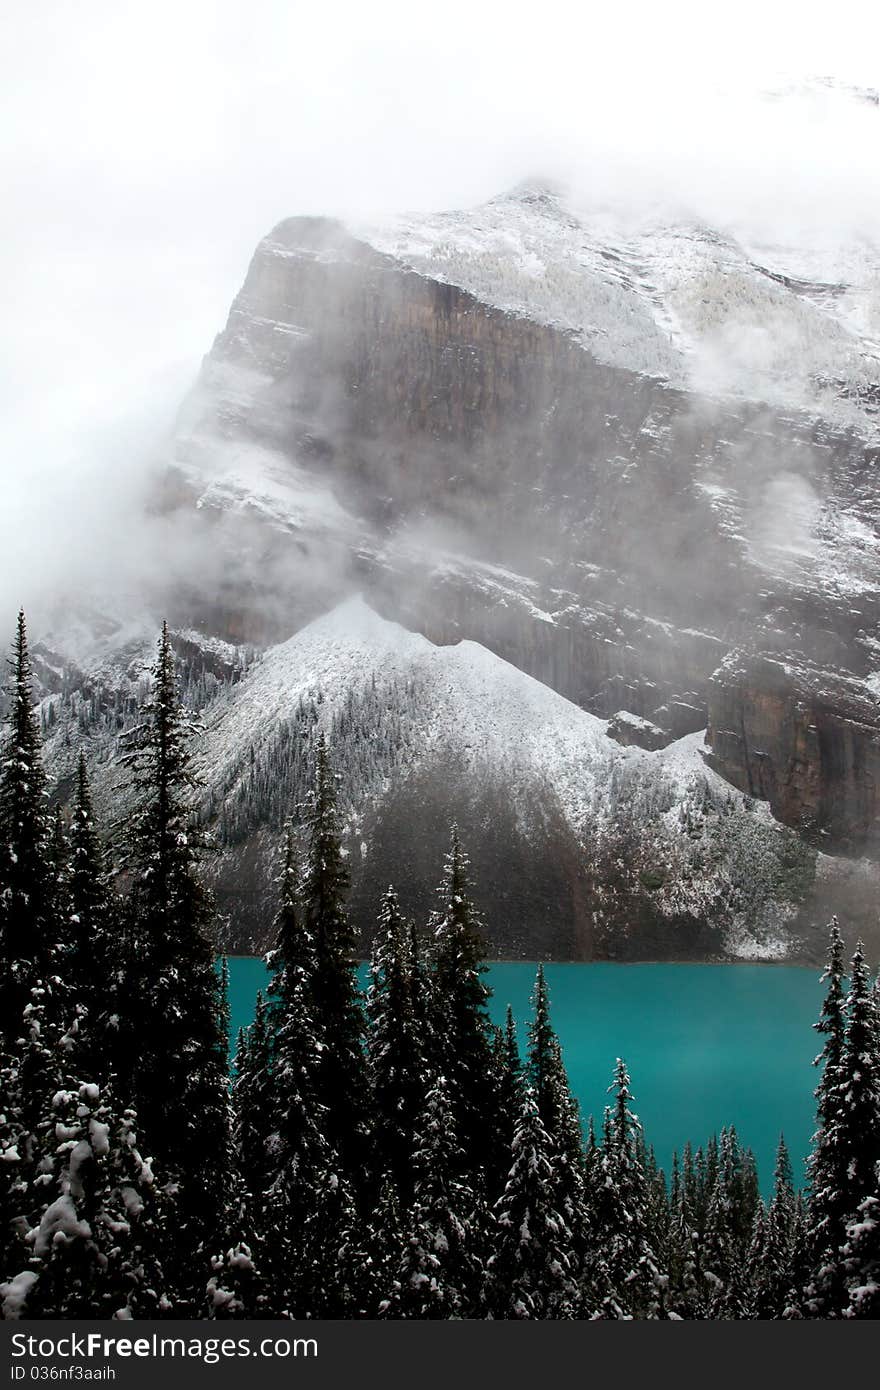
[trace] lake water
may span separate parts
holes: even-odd
[[[635,1109],[662,1165],[668,1167],[672,1152],[690,1138],[696,1147],[724,1125],[734,1124],[743,1142],[756,1152],[764,1192],[771,1187],[775,1150],[781,1130],[785,1134],[797,1171],[808,1151],[814,1116],[813,1091],[818,1074],[811,1064],[821,1042],[812,1028],[823,996],[817,971],[783,966],[588,963],[547,965],[553,1023],[560,1037],[569,1078],[585,1117],[594,1113],[599,1129],[616,1056],[624,1056],[632,1077]],[[536,966],[529,963],[493,963],[486,979],[493,989],[492,1016],[502,1023],[508,1002],[513,1008],[524,1044]],[[266,984],[266,969],[258,959],[230,958],[230,1006],[233,1035],[252,1018],[256,991]]]

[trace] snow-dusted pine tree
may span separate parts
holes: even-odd
[[[266,1011],[257,1018],[248,1035],[241,1076],[236,1082],[236,1128],[245,1182],[253,1196],[255,1215],[264,1235],[266,1273],[274,1315],[297,1316],[312,1312],[307,1302],[312,1274],[306,1248],[320,1198],[338,1170],[338,1160],[326,1138],[326,1109],[318,1095],[321,1044],[313,1004],[314,944],[298,902],[298,870],[292,826],[287,827],[282,871],[279,879],[280,901],[275,927],[275,944],[265,960],[272,973]]]
[[[843,1257],[848,1301],[843,1310],[843,1316],[849,1318],[880,1319],[880,1166],[878,1166],[874,1191],[864,1199],[847,1228]]]
[[[254,1019],[248,1029],[240,1032],[233,1068],[233,1138],[239,1171],[257,1224],[262,1226],[261,1215],[263,1202],[273,1164],[270,1154],[270,1140],[274,1131],[275,1115],[272,1037],[268,1028],[266,1004],[262,992],[258,992]]]
[[[509,1171],[511,1148],[521,1109],[524,1084],[523,1066],[520,1058],[516,1027],[511,1009],[508,1005],[505,1028],[493,1027],[491,1055],[492,1104],[491,1135],[485,1155],[483,1191],[487,1201],[493,1205],[504,1189]]]
[[[844,1205],[851,1221],[864,1199],[875,1195],[877,1167],[880,1162],[880,1058],[877,1047],[878,1034],[875,993],[865,958],[863,944],[859,942],[852,957],[849,974],[850,986],[846,1002],[846,1026],[841,1064],[842,1091],[840,1095],[840,1138],[847,1154]]]
[[[533,1019],[529,1026],[528,1081],[533,1090],[541,1123],[550,1140],[553,1158],[554,1202],[566,1224],[571,1242],[571,1258],[578,1270],[585,1252],[587,1218],[585,1200],[583,1143],[578,1105],[571,1093],[562,1057],[560,1043],[551,1023],[549,997],[543,966],[539,966],[533,996]]]
[[[387,1317],[419,1319],[443,1319],[468,1317],[477,1300],[480,1273],[472,1254],[470,1222],[475,1203],[473,1193],[461,1179],[462,1157],[458,1143],[448,1084],[443,1076],[437,1078],[428,1096],[419,1127],[419,1145],[413,1157],[414,1193],[403,1256],[384,1309]]]
[[[349,877],[343,860],[335,781],[323,733],[317,740],[315,780],[306,815],[308,845],[299,898],[302,921],[312,958],[309,982],[312,1018],[319,1047],[315,1080],[316,1101],[322,1112],[326,1138],[351,1181],[357,1182],[363,1173],[367,1149],[366,1100],[368,1091],[364,1050],[364,1022],[356,976],[356,939],[345,905]]]
[[[412,1195],[411,1167],[416,1125],[423,1106],[427,1077],[423,1040],[417,1031],[413,997],[410,931],[401,914],[396,893],[390,886],[382,897],[372,952],[367,999],[367,1048],[375,1153],[378,1171],[389,1174],[402,1199],[408,1203]]]
[[[846,1022],[835,1097],[836,1105],[828,1137],[837,1154],[839,1176],[838,1211],[843,1214],[836,1231],[836,1243],[826,1247],[824,1260],[816,1278],[824,1316],[845,1316],[870,1302],[864,1290],[871,1283],[859,1266],[860,1252],[871,1263],[871,1241],[872,1201],[877,1195],[877,1175],[880,1164],[880,1056],[877,1049],[876,999],[865,961],[862,943],[858,942],[850,964],[850,986],[845,1006]]]
[[[49,990],[57,963],[57,929],[54,917],[54,877],[51,851],[51,819],[48,813],[39,726],[35,713],[25,617],[20,611],[13,648],[10,701],[0,744],[0,1028],[7,1043],[19,1035],[22,1013],[37,982]]]
[[[438,1052],[436,1064],[445,1076],[462,1153],[463,1172],[473,1177],[482,1167],[491,1135],[491,1036],[487,1005],[489,991],[482,979],[485,969],[481,923],[469,893],[468,862],[454,826],[439,893],[440,905],[431,920],[433,965],[434,1035]]]
[[[816,1029],[824,1038],[824,1045],[814,1064],[823,1068],[816,1090],[817,1124],[809,1166],[808,1237],[812,1274],[807,1290],[807,1309],[820,1316],[829,1311],[829,1303],[839,1302],[840,1290],[833,1291],[826,1286],[842,1240],[844,1224],[849,1214],[846,1210],[846,1154],[839,1141],[839,1121],[841,1070],[845,1033],[845,1005],[843,945],[838,921],[835,916],[829,924],[829,943],[826,969],[822,978],[827,987]]]
[[[591,1256],[586,1273],[584,1297],[586,1315],[605,1318],[657,1317],[664,1308],[665,1279],[650,1243],[647,1216],[648,1198],[646,1178],[639,1157],[640,1123],[631,1108],[630,1078],[623,1060],[618,1058],[611,1090],[616,1094],[613,1108],[606,1111],[600,1162],[592,1188],[595,1203],[591,1225]]]
[[[166,1272],[199,1308],[202,1303],[208,1259],[222,1232],[229,1178],[229,1121],[224,1005],[209,938],[212,906],[199,874],[201,841],[190,800],[197,783],[191,771],[190,726],[178,700],[172,647],[166,624],[161,633],[146,723],[136,729],[126,760],[134,769],[140,799],[128,833],[128,860],[132,877],[132,932],[126,1014],[121,1042],[121,1084],[134,1099],[147,1146],[175,1188],[179,1226],[174,1251],[165,1259]]]
[[[76,788],[69,829],[68,928],[62,933],[65,950],[65,976],[79,1011],[76,1064],[83,1076],[105,1081],[118,1073],[119,1015],[124,1009],[125,978],[121,975],[124,910],[114,894],[103,848],[98,836],[85,757],[81,754],[78,762]]]
[[[139,1151],[134,1112],[120,1109],[110,1089],[84,1083],[75,1090],[59,1090],[52,1096],[43,1129],[44,1147],[39,1179],[40,1209],[25,1239],[31,1258],[16,1278],[32,1273],[22,1312],[29,1317],[94,1318],[156,1317],[171,1311],[158,1252],[171,1233],[163,1230],[162,1193],[157,1191],[151,1164]]]
[[[783,1135],[778,1145],[774,1175],[774,1192],[767,1211],[764,1242],[759,1262],[752,1265],[751,1275],[754,1315],[760,1318],[780,1318],[798,1297],[795,1287],[795,1253],[797,1208],[790,1157]]]
[[[536,1319],[568,1318],[573,1315],[577,1290],[570,1231],[557,1205],[558,1185],[554,1165],[559,1160],[555,1144],[543,1126],[534,1091],[529,1087],[525,1091],[512,1145],[512,1163],[505,1189],[494,1210],[496,1233],[487,1269],[487,1300],[491,1315],[497,1318]]]

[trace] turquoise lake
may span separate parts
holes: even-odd
[[[624,1056],[631,1073],[636,1110],[661,1164],[668,1169],[672,1152],[690,1138],[696,1147],[723,1126],[734,1124],[743,1143],[755,1150],[764,1192],[771,1187],[775,1150],[780,1132],[784,1132],[797,1172],[808,1151],[814,1116],[812,1094],[818,1075],[811,1063],[821,1044],[811,1026],[817,1017],[822,995],[817,971],[784,966],[589,963],[546,966],[554,1026],[560,1036],[569,1077],[585,1118],[592,1113],[600,1127],[615,1057]],[[493,990],[492,1017],[502,1023],[508,1002],[513,1007],[523,1044],[536,968],[531,963],[492,964],[486,978]],[[252,1019],[256,991],[266,984],[266,971],[260,959],[232,958],[229,962],[232,1036]]]

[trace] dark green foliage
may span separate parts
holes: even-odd
[[[208,1260],[207,1242],[214,1243],[223,1227],[230,1151],[224,1006],[208,934],[212,906],[199,876],[200,838],[193,820],[191,797],[196,784],[190,768],[189,727],[178,702],[173,655],[167,627],[163,627],[153,678],[153,697],[146,707],[147,719],[126,759],[134,769],[142,799],[129,831],[128,858],[132,875],[129,999],[121,1046],[120,1086],[131,1096],[160,1167],[176,1182],[180,1258],[176,1275],[184,1288],[193,1275],[195,1259]],[[204,1279],[185,1293],[201,1302]]]
[[[240,1033],[233,1068],[233,1107],[234,1119],[233,1138],[240,1175],[258,1221],[273,1165],[270,1153],[270,1142],[275,1114],[272,1040],[267,1021],[267,1010],[263,995],[258,993],[254,1021],[247,1030]]]
[[[797,1288],[799,1272],[796,1268],[797,1250],[800,1235],[797,1202],[793,1182],[791,1163],[784,1137],[780,1137],[774,1176],[774,1192],[767,1212],[760,1258],[751,1265],[754,1315],[760,1318],[778,1318],[800,1298]]]
[[[492,1114],[490,1141],[485,1157],[485,1171],[484,1196],[492,1202],[503,1192],[509,1172],[513,1139],[523,1097],[524,1077],[512,1011],[508,1005],[505,1029],[493,1027],[490,1065]]]
[[[364,1022],[356,978],[356,939],[345,907],[349,879],[342,855],[334,776],[322,734],[317,743],[315,783],[306,814],[308,843],[305,869],[299,894],[303,928],[313,957],[309,988],[316,1038],[319,1048],[315,1078],[315,1101],[323,1113],[327,1141],[351,1180],[361,1175],[367,1151],[366,1110],[367,1083],[364,1050]]]
[[[0,917],[7,1015],[0,1071],[0,1291],[7,1317],[414,1318],[873,1318],[879,1314],[880,1025],[876,989],[857,948],[845,996],[839,929],[832,926],[809,1214],[794,1187],[788,1153],[780,1141],[772,1200],[760,1202],[754,1158],[732,1128],[674,1159],[668,1186],[633,1112],[628,1072],[619,1061],[600,1142],[590,1121],[585,1145],[540,969],[524,1067],[509,1010],[506,1030],[489,1025],[480,925],[471,903],[464,852],[454,832],[426,961],[415,925],[404,922],[391,889],[379,907],[367,998],[358,992],[334,777],[317,719],[309,714],[301,757],[315,777],[306,815],[304,865],[297,854],[299,827],[288,825],[267,999],[258,998],[254,1023],[240,1037],[229,1091],[225,965],[216,973],[211,946],[212,907],[201,881],[187,738],[168,633],[164,630],[144,725],[126,724],[127,759],[136,767],[141,795],[127,846],[127,901],[114,896],[81,759],[71,810],[47,814],[23,620],[19,625],[0,784]],[[353,703],[336,721],[342,743],[361,718]]]
[[[416,1128],[425,1092],[427,1063],[422,1039],[417,1028],[413,988],[413,935],[401,915],[396,894],[390,887],[381,900],[370,968],[370,981],[366,1002],[368,1025],[368,1069],[372,1092],[375,1159],[379,1171],[386,1172],[406,1202],[411,1198],[411,1159],[415,1144]]]
[[[847,1237],[843,1252],[844,1266],[848,1300],[842,1311],[843,1317],[875,1320],[880,1317],[880,1172],[878,1172],[876,1190],[864,1199],[847,1228]]]
[[[480,1167],[491,1136],[492,1094],[491,1035],[487,1006],[489,992],[483,981],[485,963],[480,921],[470,896],[467,860],[455,827],[439,891],[440,907],[432,918],[434,1034],[437,1050],[435,1065],[446,1079],[462,1155],[463,1172],[471,1174]]]
[[[406,1242],[403,1211],[393,1182],[386,1176],[381,1183],[377,1202],[369,1218],[367,1241],[367,1253],[372,1284],[372,1313],[381,1318],[392,1316],[390,1299],[401,1264]]]
[[[566,1318],[573,1315],[577,1292],[571,1232],[558,1206],[558,1182],[555,1169],[556,1147],[541,1121],[535,1093],[529,1088],[524,1093],[512,1145],[512,1165],[504,1191],[495,1208],[495,1233],[487,1268],[489,1309],[495,1318],[534,1319]]]
[[[843,1248],[850,1243],[849,1230],[863,1202],[876,1193],[876,1170],[880,1157],[880,1060],[878,1056],[876,999],[860,942],[851,961],[849,994],[844,998],[842,946],[836,919],[831,925],[827,991],[818,1027],[826,1038],[820,1061],[825,1063],[816,1096],[818,1125],[812,1158],[809,1233],[812,1276],[807,1292],[807,1311],[831,1318],[849,1312],[847,1258]]]
[[[880,1059],[877,1048],[876,999],[860,942],[851,960],[849,992],[845,1002],[845,1023],[843,1041],[826,1104],[821,1150],[836,1184],[823,1190],[825,1219],[816,1242],[820,1255],[814,1270],[811,1311],[816,1311],[815,1303],[826,1316],[843,1316],[870,1305],[870,1295],[865,1292],[865,1271],[859,1267],[860,1251],[871,1265],[870,1244],[871,1202],[877,1195],[880,1160]],[[850,1297],[853,1289],[862,1291]]]
[[[387,1300],[387,1316],[401,1318],[440,1319],[467,1317],[476,1300],[480,1272],[473,1254],[471,1220],[475,1204],[474,1194],[459,1176],[462,1165],[449,1089],[444,1078],[437,1079],[428,1097],[419,1127],[420,1143],[413,1157],[414,1195],[401,1263]]]
[[[281,881],[281,902],[276,924],[276,945],[267,959],[273,971],[268,1010],[257,1018],[247,1037],[240,1081],[243,1104],[238,1113],[239,1150],[246,1185],[251,1192],[265,1232],[267,1273],[276,1315],[295,1315],[306,1296],[304,1258],[305,1230],[314,1224],[319,1191],[323,1190],[337,1161],[325,1133],[325,1109],[318,1096],[320,1046],[313,1012],[312,979],[314,957],[310,935],[298,913],[295,859],[292,836],[289,832]]]
[[[543,966],[539,966],[533,997],[533,1019],[529,1027],[528,1083],[532,1087],[541,1123],[548,1136],[553,1157],[554,1199],[570,1234],[574,1264],[579,1267],[584,1254],[587,1220],[585,1205],[583,1146],[578,1106],[570,1090],[558,1038],[551,1024],[549,998]]]
[[[591,1315],[613,1319],[636,1316],[656,1317],[662,1311],[664,1280],[656,1261],[648,1222],[649,1200],[648,1184],[640,1158],[641,1127],[631,1108],[630,1079],[624,1062],[618,1058],[612,1089],[615,1094],[615,1105],[606,1111],[601,1156],[593,1189],[595,1205],[591,1224],[593,1243],[587,1275],[586,1296]]]
[[[121,975],[124,907],[114,894],[104,852],[98,838],[85,758],[81,754],[78,765],[76,790],[68,834],[67,927],[63,940],[65,955],[65,976],[78,1007],[76,1062],[81,1075],[96,1079],[115,1077],[120,1069],[118,1020],[125,1008],[124,993],[127,982]]]
[[[57,925],[53,916],[55,881],[45,779],[42,763],[39,726],[33,703],[31,670],[24,613],[19,613],[13,651],[10,701],[0,744],[0,1028],[7,1043],[18,1035],[22,1013],[37,981],[48,987],[57,969]]]
[[[41,1211],[34,1218],[26,1239],[29,1257],[25,1273],[35,1275],[27,1293],[25,1308],[28,1317],[92,1318],[97,1317],[154,1317],[172,1310],[157,1252],[170,1233],[163,1231],[163,1197],[157,1189],[152,1167],[139,1151],[134,1112],[120,1111],[111,1092],[86,1083],[74,1091],[61,1090],[54,1094],[46,1126],[51,1135],[40,1170]]]
[[[876,1194],[878,1165],[880,1161],[880,1058],[877,1053],[877,1029],[876,998],[866,964],[862,943],[859,941],[850,964],[850,986],[846,1004],[846,1025],[841,1063],[840,1109],[837,1124],[837,1137],[847,1153],[846,1174],[843,1202],[849,1221],[854,1218],[863,1201]]]
[[[845,1220],[846,1154],[838,1140],[839,1096],[842,1083],[841,1069],[845,1029],[845,1004],[843,946],[837,918],[833,918],[829,926],[828,962],[823,978],[828,984],[816,1030],[823,1036],[824,1044],[815,1064],[823,1067],[816,1090],[817,1126],[810,1163],[809,1235],[812,1260],[818,1282],[812,1292],[812,1311],[820,1312],[829,1298],[833,1301],[840,1290],[822,1292],[820,1286],[826,1281],[825,1268],[829,1261],[833,1262],[840,1243]]]

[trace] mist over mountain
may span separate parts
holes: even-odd
[[[356,920],[364,930],[386,880],[429,882],[451,820],[457,817],[476,861],[493,948],[501,954],[566,958],[809,958],[832,904],[873,933],[880,775],[880,583],[876,465],[880,451],[880,253],[871,237],[761,231],[580,192],[541,178],[463,210],[382,219],[286,218],[259,241],[243,284],[171,431],[149,443],[149,466],[117,539],[119,583],[85,585],[42,611],[37,654],[50,767],[62,796],[80,747],[87,747],[105,808],[122,815],[127,800],[115,750],[146,692],[144,672],[159,615],[173,623],[187,698],[202,711],[203,814],[218,841],[211,871],[235,948],[264,944],[267,927],[256,907],[285,820],[307,784],[316,730],[330,734],[344,793]],[[833,96],[878,119],[871,94],[832,91]]]

